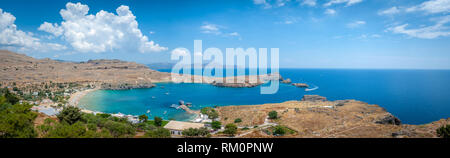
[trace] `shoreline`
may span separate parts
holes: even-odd
[[[68,101],[68,105],[71,106],[77,107],[79,102],[83,96],[84,97],[87,94],[94,91],[99,90],[99,88],[95,88],[93,89],[89,89],[76,92],[70,95],[70,97]]]

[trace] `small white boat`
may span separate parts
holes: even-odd
[[[148,109],[146,113],[150,113],[150,109],[149,111]]]

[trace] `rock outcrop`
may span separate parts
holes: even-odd
[[[287,84],[291,84],[291,79],[289,78],[285,79],[286,80],[282,79],[281,78],[281,83]]]
[[[401,125],[401,123],[400,119],[399,119],[391,114],[386,114],[386,115],[380,118],[379,120],[375,121],[375,123],[380,124],[388,124],[397,125]]]
[[[304,95],[301,101],[310,101],[314,102],[319,101],[323,101],[321,102],[327,101],[327,98],[322,96],[316,95]]]
[[[307,88],[310,86],[304,83],[292,83],[292,85],[298,87],[303,88]]]
[[[243,83],[219,83],[213,82],[212,85],[219,87],[223,87],[238,88],[246,88],[255,87],[260,85],[263,83],[247,83],[249,82]]]

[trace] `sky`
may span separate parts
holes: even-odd
[[[29,55],[38,58],[48,58],[72,61],[83,61],[91,59],[119,59],[146,64],[171,62],[170,53],[181,46],[193,52],[194,40],[202,40],[203,50],[214,46],[225,52],[225,48],[279,48],[280,68],[329,68],[378,69],[450,69],[450,0],[182,0],[87,0],[75,1],[53,0],[1,0],[0,5],[0,49],[5,49]]]

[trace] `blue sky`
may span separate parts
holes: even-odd
[[[44,0],[39,1],[17,0],[1,0],[0,5],[1,10],[0,25],[0,48],[28,54],[34,57],[79,61],[100,58],[112,58],[147,63],[170,62],[170,53],[174,48],[183,47],[193,50],[193,40],[203,40],[203,48],[216,47],[223,51],[227,48],[280,48],[280,67],[301,68],[378,68],[411,69],[450,69],[450,0],[234,0],[192,0],[188,1],[174,0],[153,0],[143,1],[131,0],[115,1],[86,0],[82,1]]]

